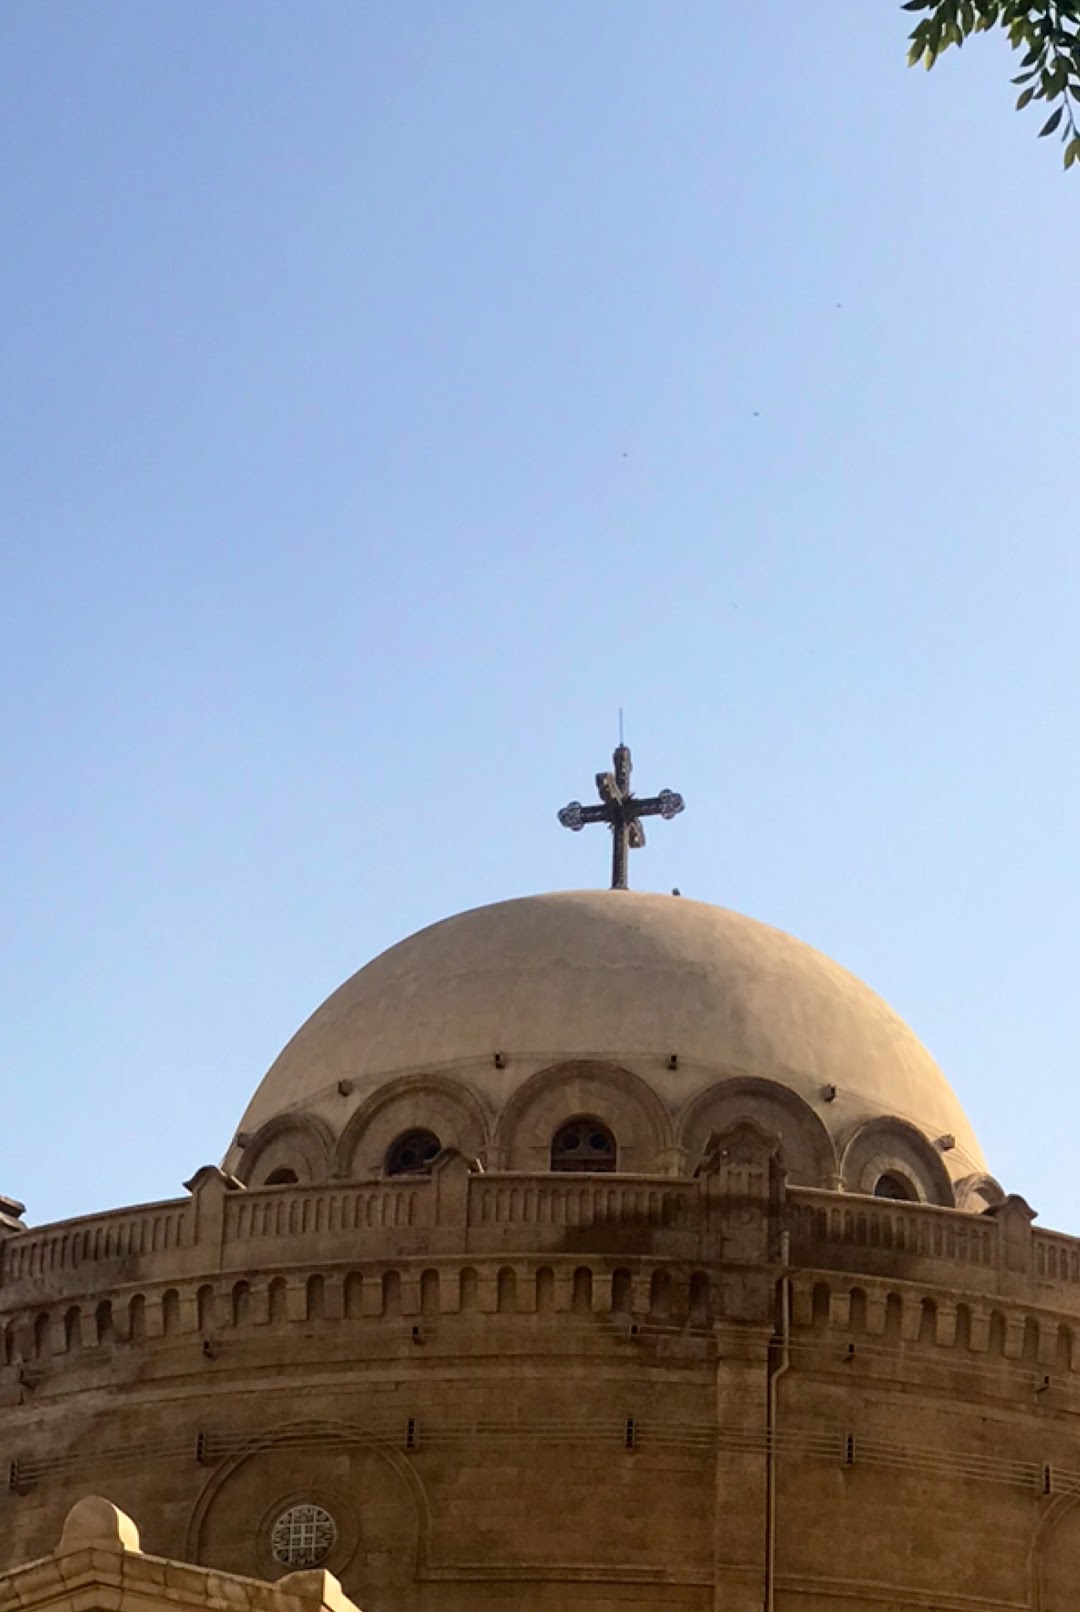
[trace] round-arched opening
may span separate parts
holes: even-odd
[[[550,1167],[553,1172],[607,1173],[615,1171],[617,1163],[617,1148],[613,1133],[601,1122],[589,1116],[579,1116],[563,1124],[554,1137],[551,1146]]]
[[[299,1177],[294,1169],[282,1166],[274,1169],[268,1174],[263,1184],[269,1185],[298,1184]]]
[[[414,1129],[400,1136],[392,1145],[387,1154],[385,1164],[385,1174],[389,1176],[430,1173],[433,1164],[443,1145],[434,1133],[425,1129]]]
[[[913,1184],[907,1178],[896,1171],[888,1171],[879,1177],[874,1186],[873,1193],[875,1197],[889,1200],[913,1202],[918,1200],[918,1195]]]

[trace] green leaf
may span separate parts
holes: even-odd
[[[1051,115],[1039,132],[1040,138],[1054,132],[1060,124],[1063,114],[1063,108],[1059,106]]]
[[[1024,90],[1017,99],[1016,106],[1016,110],[1023,110],[1031,101],[1035,93],[1035,88],[1032,86]]]
[[[1080,157],[1080,135],[1071,140],[1065,148],[1064,157],[1064,165],[1066,169],[1072,166]]]
[[[1065,87],[1067,76],[1067,66],[1060,58],[1049,70],[1042,75],[1042,82],[1044,93],[1048,99],[1054,99]]]

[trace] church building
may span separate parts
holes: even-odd
[[[37,1607],[33,1585],[61,1585],[74,1554],[94,1578],[89,1539],[107,1539],[139,1594],[86,1592],[79,1607],[361,1608],[363,1612],[622,1612],[631,1607],[703,1612],[1078,1612],[1080,1595],[1080,1239],[1036,1227],[1033,1209],[998,1185],[949,1082],[914,1034],[868,986],[799,940],[731,910],[624,887],[644,816],[672,817],[683,803],[668,791],[642,802],[630,793],[629,753],[620,748],[595,805],[565,808],[565,826],[607,823],[613,842],[613,889],[535,895],[460,913],[404,939],[337,988],[284,1048],[252,1096],[218,1166],[196,1168],[179,1197],[29,1228],[9,1201],[0,1223],[0,1609]]]

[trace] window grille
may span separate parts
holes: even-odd
[[[428,1174],[441,1149],[440,1139],[432,1131],[416,1129],[403,1135],[393,1144],[386,1158],[385,1173],[389,1176],[412,1174]]]
[[[312,1504],[300,1504],[289,1508],[278,1517],[272,1528],[271,1545],[274,1558],[284,1565],[294,1568],[312,1567],[324,1560],[333,1547],[337,1534],[336,1526],[330,1514],[320,1506]]]
[[[551,1147],[551,1170],[557,1172],[609,1173],[616,1169],[617,1151],[614,1136],[608,1128],[597,1120],[587,1117],[579,1117],[564,1124],[554,1137]]]

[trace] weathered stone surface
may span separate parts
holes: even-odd
[[[619,1612],[629,1607],[751,1612],[1076,1612],[1079,1569],[1080,1240],[1037,1228],[1031,1209],[958,1154],[970,1133],[936,1067],[866,989],[803,948],[730,916],[668,920],[661,898],[607,894],[639,927],[610,990],[584,955],[609,922],[591,897],[525,915],[548,1004],[494,1010],[486,1065],[454,1065],[461,1027],[481,1023],[475,934],[463,950],[463,1020],[451,1023],[451,923],[425,1006],[423,969],[406,968],[421,1037],[445,1033],[448,1055],[378,1075],[345,1069],[368,986],[333,997],[285,1059],[310,1051],[293,1109],[254,1115],[244,1147],[192,1176],[185,1196],[0,1238],[0,1429],[7,1479],[0,1501],[1,1608],[152,1612],[165,1605],[250,1612],[345,1611],[344,1596],[373,1612]],[[555,1131],[593,1118],[618,1145],[614,1171],[589,1174],[548,1169]],[[558,1048],[519,1047],[506,1028],[541,1021],[579,961]],[[396,1141],[415,1127],[444,1144],[429,1174],[383,1175]],[[385,1045],[402,1048],[409,1034],[391,952]],[[708,1037],[721,1027],[753,1055],[749,1065],[707,1061]],[[939,1112],[913,1123],[908,1079],[935,1091]],[[870,1107],[894,1075],[907,1095],[891,1114]],[[859,1046],[884,1059],[852,1090]],[[802,1014],[809,1014],[805,1065],[791,1069]],[[515,956],[505,907],[495,910],[496,939]],[[587,933],[554,954],[576,912]],[[830,1072],[827,1026],[847,1028]],[[789,1062],[763,1067],[770,1034]],[[626,1044],[616,1045],[620,1001],[628,1012]],[[603,996],[590,1029],[588,989]],[[907,1200],[872,1195],[884,1180]]]

